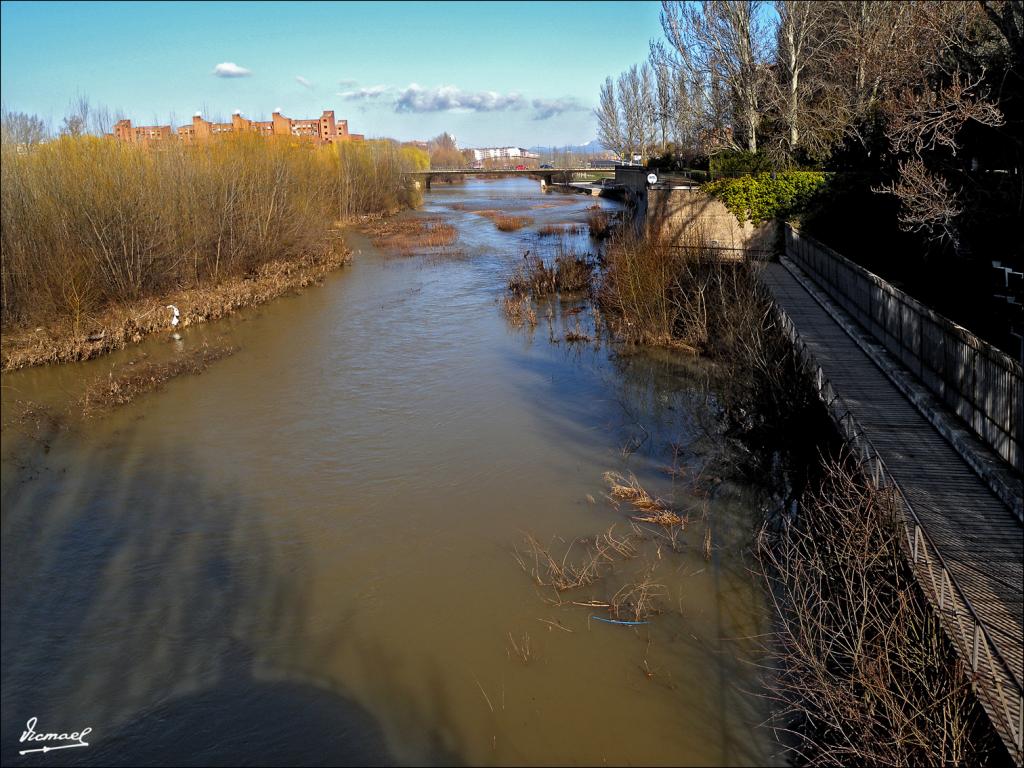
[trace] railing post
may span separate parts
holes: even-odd
[[[973,650],[971,659],[973,672],[977,672],[978,666],[978,660],[980,637],[980,626],[975,620],[974,627]]]

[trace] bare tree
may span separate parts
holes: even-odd
[[[447,132],[443,132],[428,142],[428,150],[432,168],[459,168],[465,164],[463,154],[458,148],[455,138]]]
[[[779,17],[776,48],[777,76],[771,80],[772,92],[784,129],[777,137],[786,157],[791,157],[798,149],[805,148],[813,155],[824,154],[835,138],[834,124],[837,113],[828,96],[829,90],[815,75],[813,68],[805,74],[806,70],[835,43],[836,20],[829,14],[827,4],[821,0],[776,0],[775,9]],[[824,115],[819,114],[819,108],[824,108]]]
[[[638,154],[643,158],[647,157],[651,146],[655,141],[656,122],[655,87],[650,65],[646,63],[639,65],[634,65],[620,75],[616,83],[619,111],[622,117],[623,135],[623,143],[629,155]]]
[[[599,105],[595,113],[598,123],[598,137],[603,146],[617,153],[620,157],[624,157],[628,151],[624,135],[623,121],[616,96],[615,86],[611,77],[607,77],[600,90],[599,97]]]
[[[929,240],[948,241],[958,250],[960,242],[957,220],[963,211],[956,191],[952,190],[947,179],[929,171],[924,159],[927,154],[943,149],[955,156],[959,148],[957,138],[963,126],[970,121],[993,127],[1002,126],[1006,121],[1001,111],[977,92],[983,77],[968,81],[955,72],[951,84],[944,88],[917,93],[908,88],[889,102],[886,134],[894,152],[909,156],[899,162],[897,179],[876,189],[879,193],[894,194],[901,202],[900,225],[907,231],[922,232]]]
[[[19,112],[11,112],[4,105],[0,109],[0,139],[5,144],[12,144],[28,148],[45,141],[48,137],[49,132],[43,120],[37,116]]]
[[[674,115],[677,111],[681,111],[684,107],[678,100],[677,81],[673,75],[672,66],[668,56],[660,42],[652,44],[649,60],[656,84],[655,105],[655,117],[660,137],[661,146],[663,151],[668,147],[669,139],[673,132]]]
[[[763,0],[703,0],[691,3],[680,0],[663,0],[661,16],[662,27],[668,41],[678,53],[680,64],[690,70],[690,80],[705,83],[711,90],[712,100],[721,95],[713,91],[725,87],[731,101],[733,125],[729,143],[753,152],[757,150],[758,133],[764,108],[761,96],[768,73],[769,28],[761,12]]]

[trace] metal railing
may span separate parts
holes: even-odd
[[[810,369],[816,390],[850,445],[855,449],[872,484],[879,489],[893,489],[897,512],[906,534],[900,538],[906,555],[929,602],[937,607],[941,625],[961,656],[970,662],[972,686],[1016,764],[1021,766],[1024,762],[1024,688],[1019,674],[1012,668],[981,620],[970,600],[949,569],[938,548],[922,524],[916,512],[866,434],[858,425],[845,401],[838,395],[821,367],[817,365],[789,317],[777,304],[776,309],[782,329],[793,344],[801,363]]]
[[[1021,442],[1024,429],[1024,369],[1012,358],[835,251],[797,231],[787,224],[785,228],[786,252],[833,299],[900,361],[935,395],[958,415],[980,439],[1019,472],[1024,470],[1024,449]]]

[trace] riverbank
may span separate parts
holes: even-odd
[[[179,329],[219,319],[246,307],[254,306],[322,282],[327,274],[349,263],[352,257],[351,252],[339,239],[321,253],[307,255],[294,260],[283,259],[269,262],[259,267],[255,275],[227,279],[216,285],[178,290],[160,297],[110,306],[84,327],[65,320],[38,327],[4,331],[0,345],[0,369],[7,371],[38,365],[85,361],[140,342],[152,333],[171,332],[169,305],[177,306],[180,313]]]
[[[936,620],[900,548],[901,522],[890,495],[874,486],[832,422],[812,382],[811,373],[779,326],[777,309],[758,278],[756,264],[723,262],[697,237],[681,245],[626,237],[611,240],[590,292],[611,338],[625,347],[680,349],[711,364],[705,392],[712,407],[712,458],[707,465],[715,474],[761,490],[760,513],[751,521],[757,532],[751,544],[771,603],[772,629],[763,636],[772,671],[766,687],[775,706],[771,723],[780,743],[799,763],[958,764],[973,759],[998,761],[1006,757],[955,653]],[[507,288],[517,316],[536,319],[545,290],[517,288],[520,281],[511,278]],[[555,270],[537,257],[527,273],[543,278]]]
[[[325,146],[239,135],[200,145],[172,145],[153,152],[139,146],[87,137],[64,137],[24,153],[3,143],[0,222],[2,354],[4,370],[44,363],[83,360],[119,348],[169,324],[170,315],[161,308],[173,303],[184,313],[183,324],[206,321],[312,283],[348,258],[338,241],[337,227],[417,206],[421,199],[407,173],[426,161],[421,152],[382,140]]]

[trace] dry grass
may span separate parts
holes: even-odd
[[[160,389],[171,379],[183,375],[201,374],[212,362],[234,354],[238,347],[231,346],[211,347],[204,344],[201,348],[182,354],[166,362],[145,361],[132,366],[131,370],[98,378],[89,386],[79,402],[83,415],[90,418],[101,412],[131,403],[142,395]]]
[[[89,326],[113,306],[219,284],[232,278],[255,277],[265,265],[310,257],[330,248],[336,224],[369,213],[394,211],[418,200],[406,172],[415,165],[415,154],[385,142],[346,143],[320,149],[304,142],[268,140],[253,136],[234,136],[196,146],[176,145],[156,151],[94,137],[62,138],[20,154],[13,145],[3,144],[0,167],[0,255],[2,259],[2,319],[4,332],[65,323],[71,330],[60,337],[89,335]],[[67,352],[54,352],[49,359],[69,359]]]
[[[507,652],[510,658],[514,657],[517,658],[525,664],[528,664],[536,658],[534,649],[529,634],[524,632],[518,639],[508,632],[509,646]]]
[[[548,209],[574,205],[577,201],[572,197],[567,197],[565,198],[557,198],[537,205],[531,206],[531,209]]]
[[[425,249],[443,248],[452,245],[458,237],[456,228],[437,217],[417,217],[398,220],[389,220],[380,222],[364,229],[373,239],[373,244],[379,248],[397,252],[403,256],[415,255]]]
[[[550,237],[582,234],[583,230],[583,226],[578,224],[568,223],[563,224],[550,224],[542,226],[537,230],[537,234],[542,237]]]
[[[503,301],[503,309],[507,318],[513,326],[518,328],[525,324],[529,325],[531,328],[536,326],[538,321],[537,315],[528,296],[510,294],[505,297]]]
[[[566,250],[560,243],[555,260],[555,281],[556,289],[562,293],[571,293],[588,292],[591,286],[595,263],[590,258],[579,255],[573,251]]]
[[[565,332],[564,338],[567,343],[588,343],[592,340],[590,336],[584,332],[578,318],[575,327]]]
[[[560,559],[552,554],[549,547],[545,547],[530,534],[524,534],[524,540],[526,547],[522,554],[517,548],[514,552],[514,557],[519,565],[532,577],[538,586],[550,587],[561,593],[589,585],[596,581],[613,559],[609,553],[610,545],[599,538],[593,541],[578,539],[569,544]]]
[[[502,215],[494,218],[493,220],[497,229],[504,232],[516,231],[532,224],[534,220],[530,217],[522,216],[516,216]]]
[[[140,341],[149,334],[169,330],[169,313],[164,306],[173,303],[181,312],[181,328],[221,318],[242,308],[260,304],[285,294],[319,283],[332,271],[351,261],[351,253],[336,239],[330,249],[291,260],[274,261],[261,265],[252,276],[227,278],[216,284],[172,291],[158,298],[111,304],[98,313],[83,316],[77,324],[66,317],[58,317],[46,325],[33,329],[5,330],[0,341],[3,370],[11,370],[34,365],[87,360]]]
[[[609,614],[617,620],[644,621],[656,614],[661,612],[658,606],[658,600],[668,594],[665,586],[654,581],[653,577],[654,567],[653,564],[639,581],[627,583],[618,590],[609,601]]]
[[[610,471],[603,474],[604,478],[609,487],[609,497],[615,501],[625,501],[641,514],[631,516],[634,521],[667,527],[685,528],[687,519],[673,511],[667,503],[661,499],[650,496],[632,473],[627,477],[619,473]]]

